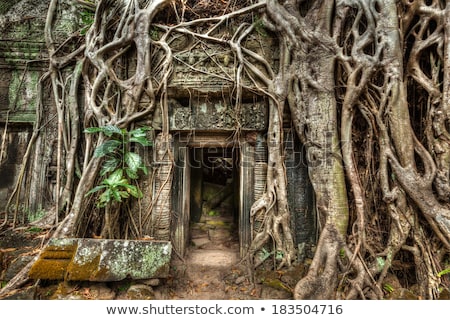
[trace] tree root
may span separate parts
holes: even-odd
[[[294,299],[303,300],[328,299],[336,299],[336,289],[338,282],[338,258],[341,250],[345,245],[343,240],[332,224],[327,224],[321,234],[313,261],[306,276],[297,283],[294,289]]]

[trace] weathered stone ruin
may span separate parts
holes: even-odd
[[[145,209],[151,208],[151,219],[143,232],[154,240],[169,241],[177,253],[182,256],[186,254],[190,239],[190,229],[203,215],[214,214],[214,210],[225,202],[236,227],[232,231],[239,240],[240,254],[244,255],[250,244],[253,231],[258,228],[258,216],[251,224],[250,211],[252,204],[264,193],[267,162],[267,100],[244,88],[242,108],[235,109],[232,95],[235,86],[227,77],[233,73],[232,54],[211,46],[208,51],[194,49],[178,55],[168,90],[170,102],[169,110],[170,146],[162,146],[158,135],[162,127],[162,116],[157,113],[147,121],[154,130],[155,145],[147,149],[144,156],[152,172],[142,184],[145,193],[140,205]],[[42,37],[48,1],[42,1],[36,6],[33,1],[3,1],[0,7],[0,128],[1,135],[0,172],[0,201],[7,216],[17,224],[26,223],[38,219],[47,212],[54,212],[57,183],[55,178],[58,168],[56,153],[58,138],[55,107],[48,87],[38,87],[39,78],[48,70],[46,45]],[[315,218],[311,188],[309,183],[304,151],[289,122],[285,120],[285,164],[288,182],[288,194],[294,238],[301,257],[315,242]],[[61,34],[60,40],[77,29],[77,17],[74,7],[68,2],[62,9],[65,13],[58,21],[57,29]],[[246,43],[277,64],[277,54],[268,38],[263,42]],[[214,193],[213,190],[219,190],[214,199],[206,200],[204,195]],[[89,238],[93,235],[80,230],[80,238]],[[171,149],[172,159],[159,150]],[[168,183],[170,187],[160,192],[161,186]],[[28,163],[21,162],[30,154]]]

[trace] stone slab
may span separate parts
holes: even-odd
[[[219,268],[229,268],[236,264],[239,258],[237,253],[235,251],[231,251],[220,249],[214,250],[196,250],[190,253],[189,260],[189,265],[196,267]]]
[[[67,239],[51,239],[30,270],[29,277],[33,279],[65,280],[80,281],[119,281],[127,278],[134,279],[166,278],[169,272],[172,247],[170,242],[162,241],[124,240],[69,238]]]
[[[196,238],[192,238],[192,240],[191,240],[195,247],[201,247],[207,244],[211,243],[211,241],[208,237],[204,236],[202,237]]]

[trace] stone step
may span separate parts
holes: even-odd
[[[212,250],[196,250],[191,252],[189,256],[189,262],[188,262],[190,266],[199,267],[224,268],[230,268],[238,262],[239,257],[237,251],[233,250],[214,249]]]
[[[198,237],[196,238],[192,237],[192,242],[196,248],[200,248],[207,244],[211,243],[211,241],[208,236],[201,236],[203,237]]]
[[[229,241],[232,239],[232,235],[230,231],[231,230],[223,229],[210,229],[208,232],[209,239],[214,242],[224,242]]]

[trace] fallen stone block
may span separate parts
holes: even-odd
[[[169,272],[172,248],[170,242],[163,241],[95,239],[67,238],[69,239],[51,239],[31,268],[29,274],[30,279],[66,280],[81,281],[119,281],[127,278],[134,279],[166,278]]]

